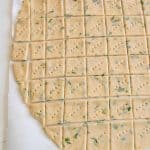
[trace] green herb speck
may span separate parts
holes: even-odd
[[[65,141],[67,144],[71,144],[70,140],[71,139],[67,137],[66,139],[65,137]]]

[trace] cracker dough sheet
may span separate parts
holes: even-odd
[[[17,84],[23,100],[31,114],[41,125],[46,135],[62,150],[121,150],[150,150],[150,54],[150,0],[23,0],[22,7],[17,16],[12,49],[12,67]]]

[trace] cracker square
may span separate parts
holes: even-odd
[[[109,123],[104,122],[102,123],[93,123],[88,125],[88,143],[87,141],[88,145],[87,144],[88,148],[88,149],[97,150],[109,150],[110,144],[110,138]]]
[[[150,110],[149,112],[150,108],[150,98],[140,98],[142,99],[138,98],[134,98],[133,100],[134,112],[134,116],[136,119],[143,118],[149,118],[150,120]]]
[[[50,60],[46,60],[46,77],[55,77],[64,76],[65,72],[65,59],[52,59]]]
[[[45,60],[35,60],[30,63],[30,67],[31,73],[30,71],[31,75],[31,79],[35,79],[44,78],[45,76]]]
[[[37,18],[45,17],[46,11],[46,9],[45,4],[46,4],[45,1],[47,0],[37,0],[39,1],[35,0],[31,0],[31,17],[34,18],[36,17]]]
[[[140,120],[142,121],[135,121],[135,140],[136,144],[135,149],[140,150],[146,150],[146,149],[148,150],[150,146],[150,141],[149,143],[150,135],[149,131],[150,129],[150,120],[142,120],[144,121]]]
[[[83,122],[87,120],[87,101],[83,100],[68,100],[70,101],[65,101],[65,108],[64,121],[67,122]]]
[[[11,53],[12,57],[12,60],[16,60],[19,61],[17,60],[23,61],[28,59],[28,44],[26,43],[15,43],[13,44],[12,55]]]
[[[125,74],[129,73],[128,64],[128,57],[126,56],[109,56],[109,73],[112,74]]]
[[[132,90],[132,94],[135,95],[150,95],[149,88],[150,90],[150,76],[148,75],[133,75],[131,76]]]
[[[44,40],[45,38],[45,18],[33,18],[31,22],[31,40],[34,41]]]
[[[89,76],[88,79],[88,96],[91,97],[106,96],[108,96],[109,92],[108,87],[108,77],[106,76]]]
[[[61,58],[65,56],[65,42],[62,40],[54,40],[52,41],[48,41],[46,44],[46,58],[58,58],[56,57]]]
[[[29,109],[33,117],[37,120],[41,122],[44,127],[45,123],[45,103],[31,103],[33,104],[29,104]]]
[[[105,2],[105,7],[106,15],[121,15],[122,13],[122,11],[121,0],[107,0],[103,1]]]
[[[23,0],[22,3],[22,7],[20,11],[19,12],[17,17],[20,18],[30,18],[30,0]]]
[[[66,98],[82,98],[86,97],[86,78],[84,77],[69,77],[67,78],[66,79],[66,89],[65,94]]]
[[[123,21],[123,17],[121,16],[108,16],[106,17],[107,23],[107,35],[111,36],[112,35],[125,35],[124,26]]]
[[[71,125],[68,125],[64,126],[63,132],[64,130],[63,139],[63,149],[66,150],[77,150],[81,149],[82,150],[86,150],[86,146],[87,130],[86,126],[85,126],[82,124],[75,124]]]
[[[142,15],[142,8],[141,1],[139,0],[124,0],[126,1],[121,1],[123,2],[124,14],[127,15]]]
[[[51,100],[64,99],[64,79],[62,78],[54,78],[52,79],[47,79],[45,85],[46,83],[46,100]]]
[[[67,38],[84,37],[85,33],[84,24],[84,17],[67,17],[66,20],[66,34]]]
[[[70,39],[66,40],[66,56],[69,57],[86,56],[85,55],[85,43],[84,39]]]
[[[46,109],[45,107],[46,111],[46,125],[56,124],[64,122],[63,121],[63,109],[64,105],[63,101],[56,101],[54,102],[47,102],[46,105]]]
[[[110,99],[111,116],[112,119],[125,119],[123,120],[127,119],[131,119],[133,118],[132,114],[133,116],[132,111],[132,101],[128,98],[112,98],[114,99]]]
[[[107,43],[106,38],[102,37],[103,38],[88,38],[86,39],[86,43],[87,55],[90,56],[94,56],[107,55]]]
[[[145,35],[145,31],[144,22],[143,16],[125,16],[125,24],[126,34],[129,35]]]
[[[65,0],[66,7],[64,8],[66,8],[65,13],[66,16],[72,16],[83,15],[84,13],[83,4],[83,0]]]
[[[149,59],[148,55],[132,55],[129,57],[130,67],[130,72],[134,74],[139,73],[148,73],[149,69]]]
[[[142,0],[143,4],[144,12],[145,15],[150,15],[150,0]]]
[[[100,57],[91,57],[87,58],[87,69],[88,75],[107,75],[108,73],[108,63],[107,56],[102,56]]]
[[[119,75],[117,76],[111,76],[110,79],[110,95],[113,96],[129,95],[130,95],[130,83],[129,76],[127,75]]]
[[[148,52],[147,45],[147,41],[145,36],[141,36],[137,37],[135,36],[133,37],[127,37],[127,47],[129,54],[147,54]]]
[[[15,41],[29,41],[30,39],[30,22],[29,18],[19,18],[16,23],[15,32],[16,30],[14,37]]]
[[[69,76],[73,76],[86,75],[86,59],[84,58],[70,58],[66,59],[66,75]]]
[[[31,80],[29,84],[29,101],[34,102],[38,102],[45,101],[45,84],[44,80]]]
[[[45,127],[45,131],[48,136],[52,141],[58,145],[61,150],[62,146],[62,126],[54,125],[56,126],[47,126]]]
[[[13,65],[14,76],[17,82],[18,81],[23,81],[27,80],[28,74],[28,63],[26,62],[14,62]]]
[[[46,24],[47,28],[47,32],[46,36],[47,40],[56,39],[63,39],[64,37],[64,28],[65,30],[64,23],[64,18],[62,17],[58,17],[54,18],[47,18],[47,26]]]
[[[111,55],[126,55],[127,54],[126,41],[125,37],[108,37],[108,54]]]
[[[63,8],[64,4],[63,3],[65,2],[58,0],[47,0],[47,17],[54,17],[63,16],[64,15],[63,11],[64,13],[64,6]]]
[[[146,31],[149,36],[150,34],[150,16],[145,16],[146,26]]]
[[[88,101],[88,121],[93,121],[98,120],[96,121],[104,120],[108,120],[109,118],[109,103],[108,99],[91,99],[89,100]]]
[[[32,42],[30,45],[31,55],[31,59],[45,59],[45,42]]]
[[[88,15],[104,15],[104,10],[103,1],[95,0],[85,0],[85,14]]]
[[[93,37],[98,36],[104,36],[106,35],[105,30],[105,18],[102,16],[87,16],[86,19],[86,23],[85,21],[86,25],[86,36],[90,37],[95,36]]]
[[[120,147],[123,150],[134,150],[134,140],[133,129],[133,125],[132,121],[115,121],[117,122],[112,122],[111,125],[111,149],[114,150],[120,150]]]

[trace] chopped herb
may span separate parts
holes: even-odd
[[[68,81],[68,84],[71,85],[71,83],[72,82]]]
[[[131,110],[131,106],[128,106],[127,110],[130,111]]]
[[[121,137],[121,140],[124,141],[127,139],[125,137]]]
[[[76,140],[79,134],[78,132],[74,134],[76,135],[73,136]]]
[[[115,18],[115,16],[111,17],[112,24],[113,23],[115,23],[120,21],[120,19],[119,18]]]
[[[144,6],[144,1],[143,0],[140,1],[142,6],[143,4]]]
[[[65,142],[68,144],[71,144],[70,139],[71,138],[65,138]]]
[[[53,19],[51,19],[47,22],[50,23],[51,23]]]
[[[119,89],[115,89],[119,92],[126,92],[124,91],[128,92],[127,91],[125,88],[121,87],[117,88]]]
[[[118,125],[114,124],[113,125],[112,127],[115,129],[118,129]]]
[[[93,142],[95,145],[98,144],[98,140],[97,139],[93,137],[93,138],[90,139],[94,141]]]

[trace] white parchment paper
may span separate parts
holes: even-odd
[[[22,100],[22,98],[19,92],[18,87],[14,79],[12,71],[11,63],[10,62],[10,67],[9,72],[10,70],[9,77],[9,87],[8,106],[8,150],[57,150],[57,148],[44,133],[40,125],[37,121],[32,118],[28,110]],[[12,10],[13,17],[12,21],[14,26],[16,17],[21,5],[21,0],[14,0],[13,5],[13,12]]]

